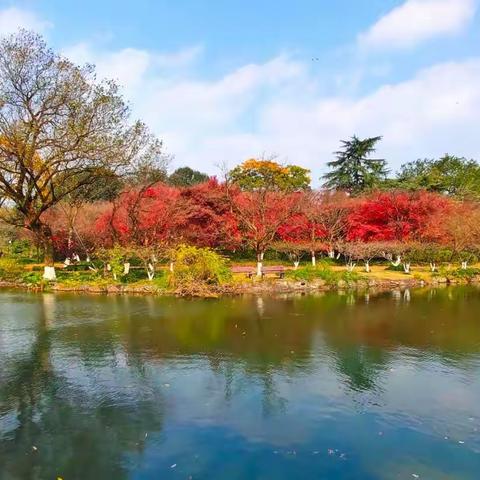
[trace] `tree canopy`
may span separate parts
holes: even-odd
[[[80,67],[49,49],[41,36],[27,31],[21,31],[0,41],[0,196],[3,202],[14,207],[9,209],[8,222],[25,227],[50,245],[50,231],[42,221],[42,214],[67,196],[100,182],[106,172],[124,174],[141,165],[152,166],[161,160],[161,142],[155,139],[141,122],[130,123],[130,112],[113,81],[97,81],[93,67],[89,65]],[[47,253],[47,261],[52,262],[52,255]]]
[[[262,190],[281,191],[297,191],[309,189],[310,181],[310,171],[299,166],[293,165],[288,165],[284,166],[272,160],[258,159],[249,159],[232,170],[229,175],[231,181],[243,190],[250,191]]]
[[[396,182],[398,187],[403,189],[412,190],[424,189],[428,191],[446,194],[450,196],[476,198],[480,198],[480,166],[476,161],[446,154],[439,159],[435,160],[430,159],[418,160],[402,165],[401,169],[397,177]]]
[[[176,169],[168,178],[168,183],[173,186],[182,187],[189,187],[201,183],[205,182],[210,179],[208,175],[199,171],[193,169],[187,166]]]
[[[354,136],[349,140],[342,140],[342,149],[336,152],[335,151],[336,159],[327,163],[331,171],[322,176],[325,181],[324,186],[329,189],[344,190],[354,194],[375,188],[386,178],[388,171],[386,167],[386,161],[382,159],[369,158],[375,151],[376,144],[383,138],[380,136],[362,139]]]

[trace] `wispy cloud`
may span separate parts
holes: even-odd
[[[438,156],[446,152],[480,158],[477,127],[480,122],[480,57],[458,62],[446,62],[420,70],[406,80],[387,83],[388,65],[376,72],[376,86],[360,94],[342,81],[338,83],[334,94],[327,94],[322,86],[333,81],[343,70],[320,74],[311,61],[301,61],[289,55],[278,55],[265,62],[244,64],[206,80],[195,67],[203,55],[203,46],[188,46],[178,51],[162,52],[134,48],[108,49],[94,42],[85,42],[66,48],[63,53],[79,63],[96,63],[99,76],[116,79],[123,86],[136,116],[144,120],[165,143],[169,152],[176,155],[176,165],[189,165],[213,174],[217,171],[215,166],[226,161],[233,165],[262,152],[277,153],[280,157],[312,169],[318,177],[338,146],[339,140],[355,134],[362,136],[384,135],[379,154],[387,158],[393,168],[407,161],[426,156]],[[395,28],[387,29],[393,45],[410,46],[414,35],[415,43],[442,32],[454,32],[467,22],[475,6],[471,0],[409,0],[378,22],[362,40],[373,47],[386,27],[377,27],[383,22],[406,22],[405,12],[425,12],[425,7],[436,20],[430,21],[429,32],[420,34],[420,21],[410,29],[408,41],[394,35]],[[368,72],[376,65],[366,65]]]
[[[403,4],[392,10],[378,20],[370,29],[359,36],[359,43],[362,48],[380,50],[399,49],[410,48],[430,39],[438,36],[455,34],[461,32],[473,17],[476,10],[476,0],[407,0]]]
[[[98,49],[92,43],[82,42],[66,48],[62,52],[65,56],[80,64],[91,63],[95,65],[99,77],[113,79],[128,91],[138,86],[150,75],[160,74],[165,77],[172,76],[178,77],[179,73],[185,73],[201,56],[203,52],[203,47],[199,45],[190,46],[177,51],[164,53],[132,48],[126,48],[119,50]]]
[[[13,7],[0,10],[0,35],[6,35],[17,32],[21,28],[35,31],[41,33],[45,32],[47,29],[52,27],[51,23],[42,19],[32,11],[28,10],[24,10],[14,7]]]

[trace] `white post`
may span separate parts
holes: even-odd
[[[257,277],[261,277],[262,276],[263,266],[263,262],[264,254],[265,253],[261,252],[257,254]]]
[[[170,263],[169,269],[171,273],[172,272],[174,271],[174,262],[173,261],[171,262]]]
[[[45,266],[44,269],[43,279],[50,281],[54,281],[56,280],[56,276],[55,267],[53,266]]]
[[[152,281],[154,277],[154,267],[152,263],[149,263],[147,266],[147,274],[149,281]]]
[[[316,258],[315,253],[316,252],[312,251],[311,258],[311,262],[313,267],[317,266],[316,265]]]
[[[130,270],[130,264],[129,262],[125,262],[124,265],[124,269],[123,273],[124,275],[128,275]]]

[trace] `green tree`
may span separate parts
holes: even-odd
[[[206,174],[188,167],[182,167],[175,170],[168,178],[168,183],[174,186],[179,187],[187,187],[202,183],[208,180],[209,176]]]
[[[289,165],[283,166],[273,160],[255,159],[249,159],[232,170],[229,175],[230,181],[238,185],[242,190],[251,191],[267,190],[268,191],[296,191],[309,189],[310,183],[310,171],[299,166],[293,165]]]
[[[110,81],[97,82],[93,66],[79,67],[49,49],[41,37],[31,32],[21,31],[0,41],[0,198],[9,208],[5,221],[30,230],[41,242],[45,251],[46,275],[53,279],[53,242],[50,228],[42,219],[43,213],[67,197],[96,183],[108,172],[124,175],[143,165],[151,166],[161,159],[161,143],[150,135],[145,125],[140,122],[129,123],[130,113],[115,83]]]
[[[429,191],[436,192],[462,198],[476,198],[480,197],[480,166],[475,160],[471,160],[446,154],[439,159],[435,160],[431,159],[418,160],[403,165],[396,179],[396,183],[399,188],[410,190],[424,189]]]
[[[380,136],[363,139],[354,136],[349,140],[342,140],[342,150],[335,152],[336,160],[326,163],[331,170],[322,177],[325,181],[324,186],[329,189],[342,190],[355,194],[377,187],[384,181],[388,172],[385,159],[375,159],[370,157],[376,150],[376,144],[383,138]]]

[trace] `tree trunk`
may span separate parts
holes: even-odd
[[[54,248],[53,244],[52,233],[50,227],[46,225],[41,225],[41,237],[44,250],[44,262],[46,266],[54,267]]]
[[[311,259],[312,267],[316,267],[316,258],[315,253],[313,250],[311,253]]]
[[[54,250],[52,234],[51,230],[49,226],[40,222],[35,223],[30,225],[30,229],[34,234],[37,238],[43,247],[44,253],[44,270],[43,279],[50,281],[56,281],[56,274],[54,264]]]
[[[155,273],[155,271],[153,263],[148,263],[147,268],[147,274],[149,281],[152,281],[154,277]]]
[[[370,273],[370,264],[368,260],[366,261],[365,262],[365,272]]]
[[[410,269],[411,265],[409,262],[407,262],[403,264],[404,272],[408,274],[410,273]]]
[[[402,256],[398,255],[395,262],[392,262],[392,264],[394,267],[398,267],[400,265],[401,261],[401,257]]]
[[[294,269],[297,270],[300,262],[298,261],[294,261]]]
[[[263,270],[263,266],[264,252],[257,252],[257,277],[262,277]]]

